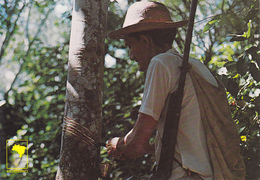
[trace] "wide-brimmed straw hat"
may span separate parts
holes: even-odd
[[[108,33],[108,37],[112,39],[118,39],[123,38],[125,34],[126,35],[131,33],[144,31],[158,29],[164,29],[177,28],[186,25],[188,21],[187,20],[175,22],[173,22],[170,16],[169,10],[162,3],[151,1],[141,1],[135,3],[130,6],[127,12],[123,26],[123,27],[117,30],[111,31],[113,32]]]

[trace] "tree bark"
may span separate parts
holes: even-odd
[[[55,179],[63,180],[82,179],[97,179],[99,174],[99,141],[101,137],[102,117],[102,94],[103,80],[104,48],[104,41],[106,34],[106,28],[108,5],[109,1],[105,0],[75,0],[73,5],[72,24],[69,55],[67,88],[66,95],[65,111],[63,125],[60,159],[59,168]]]

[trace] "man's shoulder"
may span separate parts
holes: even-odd
[[[151,61],[158,62],[162,64],[167,66],[169,65],[173,65],[180,64],[182,59],[182,55],[177,52],[176,50],[172,49],[169,50],[164,53],[159,54],[153,57]]]

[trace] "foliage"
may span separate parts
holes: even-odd
[[[66,76],[71,15],[70,15],[71,4],[66,1],[15,0],[4,3],[0,2],[0,21],[1,26],[0,30],[1,42],[0,70],[5,78],[0,78],[0,103],[1,163],[0,167],[1,179],[53,179],[57,168],[60,148],[61,126],[64,108]],[[260,177],[256,169],[259,163],[256,158],[259,151],[259,112],[260,106],[259,85],[259,4],[258,0],[218,1],[214,2],[201,0],[198,5],[194,36],[190,55],[197,58],[210,68],[214,75],[221,79],[227,89],[227,95],[231,110],[241,136],[241,152],[245,159],[247,170],[247,179],[256,179]],[[104,75],[104,91],[102,143],[115,136],[123,136],[131,129],[137,117],[142,95],[145,74],[139,72],[137,64],[129,60],[127,49],[122,41],[106,39],[106,63]],[[29,153],[30,160],[28,174],[6,174],[5,163],[5,140],[15,137],[19,138],[28,139],[30,144]],[[112,179],[125,179],[133,175],[138,176],[150,174],[153,163],[153,156],[140,157],[135,160],[121,161],[109,157],[104,147],[101,147],[101,161],[114,163],[110,175]],[[122,26],[125,10],[116,1],[110,0],[108,19],[108,32]],[[170,9],[173,17],[178,20],[187,19],[189,10],[190,1],[183,0],[179,1],[162,0]],[[180,29],[174,46],[182,53],[186,29]],[[70,6],[63,14],[58,14],[55,7],[61,7],[60,4]],[[107,64],[108,59],[116,62],[111,65]],[[126,4],[131,4],[135,0],[128,0]]]
[[[1,59],[1,71],[8,81],[1,79],[1,105],[0,109],[1,115],[1,131],[1,179],[53,179],[56,173],[59,155],[61,134],[61,126],[64,106],[66,75],[66,65],[68,53],[68,34],[64,33],[70,29],[67,25],[71,21],[64,16],[57,17],[57,12],[54,10],[59,1],[17,1],[6,1],[6,3],[1,5],[1,17],[7,17],[1,20],[1,33],[4,40],[2,43],[3,51]],[[29,169],[28,173],[6,173],[5,164],[5,141],[10,138],[25,139],[29,140]],[[58,30],[58,26],[65,29],[63,30]]]
[[[259,128],[260,122],[259,118],[260,108],[260,78],[259,39],[259,21],[260,17],[259,13],[259,1],[246,1],[239,4],[239,7],[233,12],[228,12],[214,17],[208,24],[212,23],[215,26],[233,30],[230,35],[230,42],[223,45],[218,51],[218,56],[213,57],[214,61],[220,63],[224,63],[222,70],[226,68],[226,72],[219,77],[226,86],[228,93],[228,98],[232,112],[233,118],[238,126],[238,128],[241,138],[241,151],[245,161],[248,179],[255,179],[260,175],[256,168],[259,164],[259,159],[253,157],[259,156],[259,143],[260,139]],[[236,1],[233,6],[237,6]],[[241,23],[244,25],[241,28]],[[227,22],[227,17],[229,17]],[[235,22],[231,24],[230,22]]]

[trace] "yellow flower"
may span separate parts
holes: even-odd
[[[246,141],[247,139],[247,137],[245,136],[240,136],[240,137],[242,141]]]

